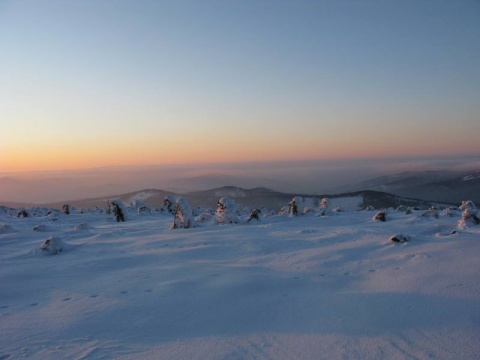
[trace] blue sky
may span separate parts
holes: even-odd
[[[480,114],[480,3],[476,1],[46,1],[0,1],[0,81],[0,115],[0,171],[67,169],[119,165],[330,159],[380,156],[418,156],[479,154]]]

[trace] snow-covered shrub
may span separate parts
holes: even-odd
[[[288,213],[289,214],[293,216],[310,212],[315,208],[318,206],[313,198],[304,198],[300,196],[295,196],[290,202],[289,204]]]
[[[453,217],[455,216],[459,213],[454,209],[450,208],[446,208],[440,212],[440,216],[446,217],[444,216]]]
[[[404,205],[401,205],[397,207],[396,210],[397,211],[402,212],[406,212],[408,209],[408,207]]]
[[[173,229],[182,228],[189,228],[195,226],[195,221],[192,214],[192,209],[187,199],[183,197],[181,197],[176,200],[174,216],[174,223],[172,227]]]
[[[24,209],[20,209],[22,210],[19,210],[17,214],[17,218],[27,218],[29,216],[28,212]]]
[[[39,247],[39,251],[41,254],[54,255],[67,249],[67,246],[60,238],[51,236],[43,242]]]
[[[399,233],[390,237],[389,240],[393,242],[401,243],[405,243],[409,241],[410,241],[410,236],[405,234]]]
[[[373,218],[374,221],[378,221],[385,222],[386,220],[386,212],[383,210],[376,213]]]
[[[217,222],[222,224],[233,223],[238,223],[238,215],[237,206],[234,200],[228,197],[224,197],[219,200],[217,204],[217,208],[215,214]]]
[[[369,205],[365,207],[364,211],[374,211],[376,210],[374,206]]]
[[[48,220],[53,221],[57,221],[58,219],[57,213],[56,211],[52,211],[50,212],[46,215],[46,216]]]
[[[261,210],[257,209],[254,209],[250,214],[248,218],[247,222],[250,222],[252,220],[260,220],[260,218]]]
[[[65,215],[69,215],[70,213],[70,208],[69,204],[65,204],[62,206],[62,210]]]
[[[294,216],[298,215],[298,207],[297,202],[299,201],[300,197],[294,197],[290,203],[289,204],[289,214]]]
[[[332,210],[330,207],[330,203],[328,199],[327,198],[323,198],[320,202],[319,207],[320,215],[323,216],[327,216],[332,214]]]
[[[435,208],[430,208],[421,215],[422,217],[432,219],[438,219],[439,217],[437,210],[433,209]]]

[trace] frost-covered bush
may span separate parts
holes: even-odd
[[[195,221],[192,213],[192,209],[187,199],[183,197],[181,197],[176,200],[174,215],[174,223],[172,227],[173,229],[182,228],[189,228],[195,226]]]
[[[19,210],[17,214],[17,218],[27,218],[29,216],[28,212],[24,209],[20,209],[22,210]]]
[[[401,243],[405,243],[409,241],[410,241],[410,236],[405,234],[399,233],[390,237],[389,240],[393,242]]]
[[[385,222],[386,220],[386,212],[383,210],[376,213],[373,218],[374,221],[378,221]]]
[[[323,216],[327,216],[332,214],[332,209],[331,209],[329,200],[327,198],[323,198],[320,202],[319,207],[320,215]]]
[[[60,238],[51,236],[43,242],[40,246],[38,251],[42,254],[50,255],[54,255],[63,251],[67,249],[67,246]]]
[[[433,208],[430,208],[421,215],[422,217],[432,219],[438,219],[439,217],[437,210]]]
[[[318,206],[313,198],[304,198],[300,196],[296,196],[290,201],[288,209],[288,214],[295,216],[300,214],[304,214],[314,211],[312,210]]]
[[[440,212],[440,216],[444,217],[448,216],[449,217],[453,217],[457,215],[458,213],[455,209],[451,208],[446,208]]]
[[[250,222],[252,220],[260,220],[261,209],[254,209],[250,214],[247,220],[247,222]]]
[[[70,208],[69,204],[65,204],[62,206],[62,210],[65,215],[69,215],[70,213]]]
[[[223,224],[232,223],[238,223],[238,211],[237,206],[234,200],[228,197],[222,197],[217,203],[217,208],[215,214],[217,223]]]

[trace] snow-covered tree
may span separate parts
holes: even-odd
[[[169,194],[165,196],[163,206],[160,210],[165,211],[172,214],[175,212],[176,200],[174,196]]]
[[[126,212],[125,207],[122,201],[118,199],[114,199],[109,201],[109,213],[113,212],[115,218],[117,222],[124,222],[126,219]]]
[[[472,200],[465,200],[467,201],[462,201],[461,205],[459,206],[460,210],[464,210],[463,211],[467,209],[474,210],[476,210],[476,207]]]
[[[192,214],[192,209],[187,199],[183,197],[181,197],[176,200],[174,214],[174,223],[172,227],[173,229],[182,228],[189,228],[195,226],[195,222],[194,218]]]
[[[217,222],[222,224],[231,223],[238,223],[238,213],[237,206],[234,200],[228,197],[222,197],[217,203],[217,208],[215,214]]]

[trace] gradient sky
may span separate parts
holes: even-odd
[[[480,154],[480,1],[470,1],[342,1],[195,1],[108,1],[0,0],[0,172],[86,168],[117,165],[232,162],[277,160]]]

